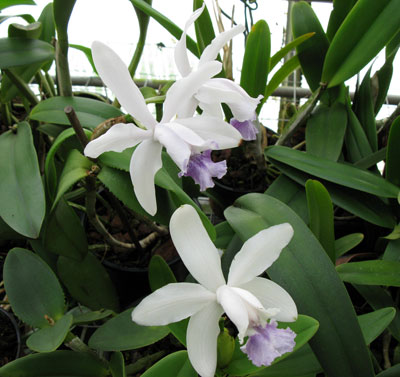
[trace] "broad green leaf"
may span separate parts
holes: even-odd
[[[322,104],[317,107],[307,122],[306,131],[306,151],[311,155],[328,159],[332,161],[337,161],[342,151],[347,124],[347,111],[345,106],[338,101],[329,107],[323,104]]]
[[[207,6],[206,6],[199,18],[195,22],[195,30],[199,53],[200,55],[204,50],[211,42],[215,37],[215,35],[213,27],[212,22]],[[203,0],[193,0],[193,11],[201,7],[203,3]]]
[[[336,33],[326,54],[321,81],[328,84],[332,87],[341,83],[348,79],[358,72],[372,59],[376,56],[379,52],[399,30],[400,18],[400,12],[398,12],[400,5],[400,0],[358,0]]]
[[[321,181],[328,190],[333,202],[340,207],[353,214],[367,221],[380,226],[388,228],[393,228],[395,224],[395,219],[393,215],[392,210],[385,202],[375,196],[335,184],[328,181],[323,180]],[[274,164],[286,175],[299,184],[305,186],[305,182],[309,179],[315,179],[316,177],[307,174],[288,165],[275,161]]]
[[[397,117],[390,127],[388,142],[387,146],[386,163],[386,180],[400,187],[400,171],[399,167],[400,155],[400,150],[399,146],[400,140],[400,117]]]
[[[5,69],[37,63],[42,63],[54,59],[54,48],[49,43],[38,40],[26,38],[0,38],[0,68]]]
[[[376,152],[378,148],[377,131],[375,119],[375,115],[373,99],[373,92],[372,92],[370,75],[371,73],[371,67],[366,73],[364,78],[355,95],[353,102],[353,107],[356,114],[363,128],[368,139],[370,145],[373,152]]]
[[[0,136],[0,191],[2,194],[2,199],[0,202],[0,215],[5,222],[13,229],[19,233],[27,237],[34,238],[38,237],[45,214],[45,200],[43,186],[40,175],[37,157],[30,126],[26,121],[18,124],[16,131],[11,130],[4,133]]]
[[[91,353],[87,352],[80,352],[61,350],[49,353],[41,353],[28,355],[15,360],[0,368],[0,377],[59,377],[108,377],[108,371],[103,362]]]
[[[335,240],[335,253],[336,259],[342,255],[349,251],[358,245],[364,239],[364,235],[361,233],[352,233]]]
[[[395,308],[391,307],[387,307],[365,314],[358,316],[358,320],[360,324],[360,327],[364,330],[363,333],[366,344],[368,345],[378,337],[394,319],[396,312]]]
[[[294,235],[290,243],[282,252],[279,258],[267,271],[270,278],[287,290],[297,304],[299,312],[313,317],[319,322],[320,326],[318,331],[310,341],[311,346],[327,375],[340,377],[351,376],[373,376],[372,364],[358,324],[352,303],[330,260],[315,237],[303,222],[291,209],[281,202],[265,194],[248,194],[238,199],[233,206],[228,208],[225,212],[225,217],[243,241],[249,238],[259,231],[273,225],[289,222],[294,230]]]
[[[39,15],[38,21],[41,22],[42,26],[41,35],[40,33],[39,39],[48,43],[51,43],[53,39],[55,36],[55,27],[53,11],[53,3],[49,3],[44,7],[40,16]]]
[[[7,295],[14,312],[22,321],[34,327],[45,327],[49,325],[46,316],[55,321],[62,317],[64,313],[64,296],[62,288],[55,275],[48,265],[32,252],[25,249],[18,248],[14,248],[7,255],[4,266],[4,283]]]
[[[81,154],[78,150],[74,149],[69,154],[60,177],[56,196],[54,201],[52,205],[52,210],[61,198],[75,183],[84,178],[87,177],[94,163],[86,157]]]
[[[187,355],[187,351],[179,351],[174,353],[167,356],[155,364],[144,373],[140,377],[161,377],[159,376],[168,377],[196,377],[198,376],[196,372],[191,365]]]
[[[299,67],[300,64],[297,56],[293,56],[293,57],[287,60],[278,70],[273,76],[268,83],[265,89],[264,96],[261,102],[261,104],[265,103],[267,99],[279,86],[284,80],[288,76]]]
[[[126,377],[125,364],[124,355],[120,352],[114,352],[111,356],[109,364],[110,371],[112,375],[112,377]]]
[[[137,8],[145,13],[154,19],[177,39],[181,39],[180,38],[182,34],[182,30],[175,24],[170,20],[162,14],[153,8],[143,0],[130,0],[133,5]],[[188,35],[187,37],[187,47],[195,56],[199,56],[197,45]]]
[[[223,222],[216,224],[215,228],[217,236],[216,235],[216,239],[214,242],[215,246],[219,249],[226,249],[235,233],[233,230],[230,226],[228,222],[224,221]]]
[[[293,4],[291,15],[292,28],[294,39],[308,33],[316,33],[313,37],[299,45],[296,48],[301,67],[308,84],[310,88],[313,92],[320,86],[322,70],[325,56],[329,46],[329,43],[324,31],[318,19],[310,5],[304,1]]]
[[[311,32],[298,37],[292,41],[287,44],[283,47],[271,57],[270,62],[270,71],[275,67],[278,62],[288,54],[291,50],[295,48],[302,43],[315,35],[315,33]]]
[[[116,313],[112,312],[114,311],[108,309],[104,310],[93,311],[81,305],[78,306],[70,310],[68,313],[73,315],[73,324],[83,324],[92,323],[108,317]]]
[[[397,364],[387,369],[376,375],[376,377],[395,377],[399,376],[400,372],[400,364]]]
[[[30,118],[36,120],[43,122],[60,124],[69,126],[70,123],[64,111],[65,106],[72,106],[76,113],[78,118],[82,125],[84,127],[93,129],[106,120],[112,118],[122,115],[122,112],[118,109],[106,103],[88,98],[78,97],[54,97],[43,101],[33,108],[30,114]]]
[[[44,243],[46,250],[57,255],[60,255],[80,261],[84,259],[88,251],[88,247],[85,230],[82,225],[80,220],[73,208],[69,206],[65,200],[60,200],[54,211],[49,216],[44,234]]]
[[[269,71],[271,42],[270,35],[270,31],[267,23],[263,20],[259,20],[252,28],[247,38],[244,56],[242,66],[240,85],[252,97],[257,97],[265,92],[265,88]]]
[[[381,177],[374,174],[368,171],[359,169],[342,163],[332,161],[318,157],[318,158],[307,153],[281,146],[274,146],[266,148],[265,152],[266,157],[273,161],[275,160],[289,165],[295,168],[318,177],[340,185],[382,197],[397,198],[400,189],[394,185],[386,181]]]
[[[105,308],[113,310],[117,312],[119,307],[118,297],[115,289],[106,270],[93,254],[87,253],[86,257],[81,261],[77,261],[73,259],[62,256],[58,257],[57,266],[58,274],[61,280],[66,287],[73,298],[93,310],[97,310]]]
[[[383,147],[376,152],[355,162],[353,166],[358,167],[362,169],[367,169],[374,166],[375,165],[386,158],[387,147]]]
[[[55,161],[55,157],[57,152],[61,146],[65,141],[71,137],[76,137],[73,127],[66,129],[60,133],[53,143],[50,149],[47,154],[45,164],[45,177],[46,183],[47,193],[52,199],[56,196],[57,180],[57,175]],[[83,130],[89,139],[92,133],[88,130]]]
[[[32,350],[38,352],[51,352],[56,350],[63,342],[72,324],[73,315],[67,314],[58,320],[52,325],[40,329],[29,336],[26,342],[28,347]]]
[[[154,291],[170,283],[176,283],[175,277],[172,271],[168,265],[162,257],[158,255],[155,255],[151,258],[148,269],[149,277],[149,281],[151,290]]]
[[[35,1],[31,0],[2,0],[1,4],[0,5],[0,11],[6,8],[17,5],[36,5]]]
[[[363,285],[379,285],[400,287],[400,262],[381,260],[371,260],[369,261],[353,262],[342,264],[336,267],[337,272],[342,280],[351,283]]]
[[[103,325],[96,330],[90,338],[88,343],[90,347],[98,350],[107,351],[119,351],[130,350],[140,348],[154,343],[168,335],[169,331],[168,326],[141,326],[132,321],[131,316],[133,308],[130,308],[119,314],[115,317],[109,320]]]
[[[278,324],[278,328],[291,328],[296,334],[295,340],[296,344],[292,352],[283,354],[282,356],[275,359],[272,364],[273,365],[278,363],[297,351],[307,343],[314,335],[317,331],[319,326],[317,321],[309,316],[299,315],[297,321],[289,323],[284,323],[282,322]],[[244,376],[254,372],[262,370],[263,368],[256,367],[248,358],[246,354],[241,351],[238,342],[236,342],[236,348],[232,360],[227,368],[227,372],[231,375],[236,376]]]
[[[354,288],[363,296],[371,307],[376,311],[383,308],[392,307],[396,308],[396,314],[392,322],[388,325],[388,329],[393,336],[400,342],[400,311],[397,305],[392,298],[389,292],[378,286],[362,285],[357,285],[353,284]]]
[[[383,258],[384,260],[393,261],[399,261],[400,263],[400,239],[395,239],[397,240],[390,240],[387,245],[384,253]]]
[[[9,25],[8,32],[8,37],[13,38],[21,38],[38,39],[39,35],[41,34],[42,24],[39,22],[35,22],[27,25],[22,25],[17,23],[13,23]]]
[[[326,34],[330,42],[332,40],[338,29],[349,12],[357,1],[358,0],[333,0],[333,9],[330,15],[329,21]]]
[[[335,262],[336,258],[335,253],[334,225],[333,210],[333,205],[329,193],[323,185],[319,181],[313,180],[308,180],[305,185],[308,206],[309,214],[309,228],[320,242],[330,259]]]

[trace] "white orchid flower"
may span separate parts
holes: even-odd
[[[256,108],[263,96],[261,95],[256,98],[250,97],[244,89],[234,82],[228,79],[220,78],[211,78],[198,88],[191,98],[187,98],[187,104],[178,115],[185,117],[193,113],[198,105],[206,114],[222,117],[221,103],[226,103],[230,108],[234,117],[231,123],[241,133],[244,140],[254,140],[258,131],[253,122],[256,118]],[[195,11],[186,23],[183,33],[175,48],[175,63],[181,75],[185,77],[192,73],[193,69],[190,65],[187,53],[186,40],[187,30],[200,16],[206,6],[203,2],[203,6]],[[208,64],[216,59],[221,48],[231,39],[244,31],[244,25],[237,25],[237,26],[218,35],[204,50],[200,58],[197,69],[201,69],[204,65]]]
[[[163,147],[181,170],[182,174],[186,174],[191,156],[212,149],[221,149],[237,147],[242,135],[221,119],[209,116],[200,116],[188,118],[175,119],[176,114],[184,105],[186,98],[192,96],[204,82],[208,80],[221,70],[221,64],[217,62],[210,62],[204,65],[197,71],[174,83],[169,90],[165,98],[163,117],[158,124],[150,112],[140,91],[132,79],[126,65],[112,49],[100,42],[95,41],[92,46],[92,52],[95,65],[102,80],[118,99],[124,109],[128,111],[138,122],[142,128],[132,124],[116,124],[106,133],[88,143],[84,151],[85,155],[94,158],[107,151],[121,152],[125,149],[140,144],[133,153],[130,164],[130,173],[135,193],[140,204],[149,214],[154,215],[157,210],[154,181],[155,174],[162,166],[161,153]],[[200,171],[205,177],[208,173],[205,166],[199,166],[195,172]],[[221,174],[220,167],[217,172]]]
[[[276,329],[276,321],[294,322],[297,317],[297,308],[289,294],[280,286],[268,279],[257,277],[273,264],[292,237],[294,229],[287,223],[277,225],[261,231],[246,241],[235,257],[230,267],[227,283],[221,269],[221,263],[218,251],[208,236],[195,209],[187,204],[174,211],[170,223],[170,233],[175,246],[183,262],[191,274],[200,283],[171,283],[157,290],[143,300],[132,312],[132,320],[141,325],[152,326],[166,325],[190,317],[186,337],[189,358],[195,370],[203,377],[214,377],[217,360],[217,338],[220,330],[218,325],[219,319],[224,312],[236,326],[239,332],[238,336],[241,343],[247,335],[249,341],[241,348],[256,365],[268,365],[277,357],[293,349],[295,333],[289,329]]]

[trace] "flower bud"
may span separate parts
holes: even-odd
[[[229,364],[232,359],[233,354],[235,347],[235,342],[233,338],[225,327],[218,336],[217,341],[217,366],[220,368],[224,368],[229,365]]]

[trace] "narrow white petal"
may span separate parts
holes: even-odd
[[[216,302],[216,295],[200,285],[192,283],[171,283],[157,290],[142,300],[138,306],[132,311],[132,320],[140,325],[151,326],[160,326],[179,321],[196,313],[212,302]]]
[[[169,123],[163,124],[163,128],[167,128],[173,132],[179,137],[183,140],[190,145],[197,146],[202,146],[205,144],[205,140],[201,137],[189,127],[186,127],[184,124],[180,119],[177,119]],[[188,118],[191,119],[193,118]]]
[[[211,149],[217,150],[231,148],[238,146],[242,138],[241,134],[232,126],[221,119],[214,117],[201,115],[196,117],[183,119],[178,119],[177,122],[192,130],[204,140],[210,140],[215,143]]]
[[[293,235],[293,229],[290,224],[286,223],[269,227],[259,232],[244,243],[241,249],[234,258],[230,267],[228,281],[228,285],[233,286],[239,286],[251,280],[255,277],[259,275],[272,265],[279,256],[282,250],[290,241]]]
[[[150,215],[154,215],[157,211],[157,207],[154,182],[154,177],[156,173],[162,166],[161,154],[162,148],[161,144],[152,140],[145,140],[136,148],[132,156],[130,164],[130,172],[135,194],[140,204]]]
[[[248,291],[254,295],[261,303],[265,309],[272,308],[276,308],[280,309],[279,313],[273,317],[276,321],[290,322],[295,321],[298,315],[297,308],[295,303],[287,291],[274,282],[270,280],[258,277],[257,277],[252,280],[241,285],[240,288]]]
[[[113,126],[104,134],[97,138],[89,142],[85,148],[84,153],[87,157],[96,158],[101,154],[108,151],[121,152],[127,148],[132,147],[145,140],[151,137],[151,131],[141,129],[133,124],[126,124],[120,123]]]
[[[195,97],[191,97],[187,99],[187,100],[184,104],[184,106],[181,106],[178,110],[177,114],[177,118],[184,118],[193,116],[199,103],[199,102]]]
[[[183,205],[175,211],[170,220],[170,233],[174,244],[182,260],[186,267],[195,279],[201,284],[210,290],[215,292],[218,287],[225,284],[225,280],[222,273],[221,266],[221,262],[218,251],[210,239],[195,209],[189,205]]]
[[[212,61],[216,59],[219,52],[225,44],[235,36],[243,32],[245,28],[243,25],[237,25],[237,26],[218,35],[204,50],[200,58],[199,66],[209,61]]]
[[[197,101],[199,106],[203,112],[202,111],[202,115],[206,116],[210,116],[223,119],[225,118],[225,116],[222,110],[221,103],[222,102],[215,102],[209,103]]]
[[[217,301],[220,303],[229,319],[234,323],[236,327],[239,332],[238,336],[240,342],[242,342],[250,324],[249,317],[249,312],[247,306],[245,302],[238,293],[234,291],[231,287],[225,285],[220,287],[217,291]]]
[[[256,109],[262,97],[262,94],[256,98],[250,97],[244,89],[234,82],[230,80],[221,78],[212,78],[196,92],[196,97],[201,103],[208,103],[213,102],[226,103],[230,108],[236,120],[243,121],[254,118]]]
[[[115,95],[124,109],[130,113],[133,117],[137,119],[148,129],[152,129],[156,122],[148,109],[144,99],[140,91],[132,79],[126,65],[112,49],[98,41],[92,43],[92,53],[94,62],[99,75],[104,83]]]
[[[217,339],[220,331],[218,322],[223,312],[222,307],[216,302],[212,302],[190,318],[187,333],[187,347],[189,359],[193,367],[201,377],[214,377],[217,361]]]
[[[191,71],[191,69],[187,55],[186,40],[187,31],[192,24],[196,21],[203,11],[206,3],[203,3],[203,6],[195,11],[188,20],[185,25],[185,27],[181,37],[176,46],[174,52],[175,62],[178,69],[180,73],[183,77],[187,76]]]
[[[166,149],[168,153],[172,159],[183,172],[186,172],[188,162],[190,158],[191,152],[190,146],[176,133],[164,124],[161,124],[156,126],[154,134],[155,139],[159,141]]]
[[[178,112],[183,106],[188,106],[188,99],[191,98],[204,83],[221,71],[222,65],[220,62],[214,61],[205,64],[196,71],[192,72],[187,76],[182,79],[175,82],[168,90],[164,104],[164,111],[162,119],[160,123],[168,123]]]

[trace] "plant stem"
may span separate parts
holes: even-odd
[[[64,108],[64,111],[68,118],[80,142],[83,148],[85,148],[89,141],[77,116],[72,106],[68,106]]]
[[[37,81],[40,85],[44,93],[47,97],[52,97],[54,96],[49,83],[46,78],[41,72],[40,70],[36,73],[35,77]]]
[[[55,56],[56,58],[57,80],[58,84],[58,91],[60,96],[68,97],[72,97],[72,86],[69,69],[68,58],[68,40],[61,39],[56,42],[55,46],[56,54]]]
[[[134,363],[127,365],[125,369],[126,369],[126,374],[129,375],[134,375],[139,372],[145,369],[146,369],[160,359],[166,354],[166,351],[159,351],[155,353],[141,358]]]
[[[11,70],[7,69],[2,70],[9,78],[13,83],[22,93],[34,107],[36,105],[40,102],[39,101],[36,96],[26,83],[17,75]]]
[[[53,79],[47,71],[45,74],[45,78],[49,85],[49,88],[53,96],[56,96],[55,88],[55,84]]]

